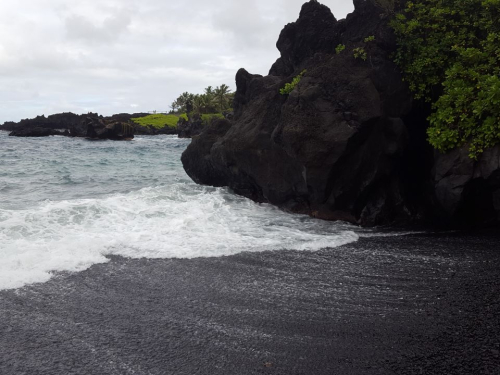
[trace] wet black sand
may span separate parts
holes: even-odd
[[[281,374],[285,375],[304,374],[500,374],[500,237],[490,233],[469,235],[454,234],[367,238],[343,247],[312,252],[284,251],[280,252],[246,253],[230,257],[186,260],[134,260],[114,258],[107,264],[97,265],[81,273],[60,275],[48,282],[13,291],[0,291],[0,374]]]

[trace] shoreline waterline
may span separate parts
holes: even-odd
[[[2,173],[3,182],[0,188],[0,289],[18,288],[31,283],[48,281],[54,272],[79,272],[95,264],[107,262],[107,255],[119,255],[131,258],[183,258],[224,256],[247,251],[292,249],[310,251],[341,245],[358,240],[358,228],[344,223],[330,223],[304,216],[286,213],[270,205],[255,203],[226,189],[195,185],[185,173],[180,162],[180,155],[189,142],[172,136],[144,136],[127,143],[109,141],[95,142],[61,137],[56,139],[1,139],[8,146],[0,150],[0,160],[6,167]]]
[[[241,253],[225,257],[181,259],[131,259],[111,255],[108,263],[95,265],[79,273],[61,273],[46,283],[0,292],[0,373],[46,373],[57,375],[69,372],[111,374],[255,374],[270,373],[294,375],[313,373],[319,375],[337,373],[356,375],[447,373],[452,368],[455,375],[494,372],[499,363],[498,348],[500,301],[497,291],[500,284],[498,272],[500,238],[496,235],[467,235],[455,233],[360,238],[358,242],[312,252],[290,250]]]

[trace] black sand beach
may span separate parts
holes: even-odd
[[[492,234],[452,234],[361,238],[357,243],[317,252],[292,251],[249,253],[219,258],[148,260],[132,260],[115,257],[108,264],[96,265],[81,273],[59,275],[46,283],[0,293],[0,374],[282,374],[286,375],[337,374],[500,374],[500,236]]]

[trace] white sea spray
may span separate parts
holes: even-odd
[[[94,143],[61,138],[43,141],[38,147],[32,139],[28,145],[19,140],[10,147],[29,147],[31,152],[22,170],[24,153],[20,152],[17,168],[7,168],[6,191],[2,192],[5,204],[0,203],[0,289],[18,288],[31,283],[47,281],[57,271],[81,272],[94,264],[108,262],[107,255],[119,255],[131,258],[183,258],[227,256],[245,251],[296,250],[309,251],[346,244],[357,240],[358,236],[349,225],[324,222],[301,215],[293,215],[266,204],[258,204],[239,196],[224,188],[213,188],[196,185],[187,178],[178,159],[187,142],[168,137],[153,138],[140,138],[132,144],[113,142]],[[23,186],[23,196],[8,186]],[[0,158],[9,159],[0,150]]]

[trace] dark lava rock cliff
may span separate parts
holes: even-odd
[[[464,148],[442,155],[432,150],[425,140],[426,119],[429,109],[418,103],[414,103],[397,67],[391,62],[390,55],[395,50],[395,40],[387,23],[395,9],[390,5],[381,6],[376,0],[355,1],[355,11],[344,20],[337,21],[328,8],[313,0],[303,5],[298,21],[285,26],[276,45],[282,54],[272,67],[268,76],[252,75],[241,68],[236,77],[235,115],[233,122],[221,121],[211,126],[192,142],[182,158],[187,173],[198,183],[230,187],[236,192],[258,201],[269,202],[290,210],[330,220],[340,219],[364,225],[425,223],[449,225],[467,225],[499,222],[500,214],[500,148],[489,149],[478,162],[471,162]],[[286,97],[278,91],[305,68],[306,73],[295,89]],[[367,60],[353,58],[354,48],[364,48]],[[337,55],[334,48],[341,43],[347,48]],[[369,35],[376,38],[371,42],[364,41]]]
[[[273,64],[268,76],[253,75],[241,68],[236,75],[237,90],[234,102],[234,117],[232,121],[222,120],[208,126],[192,143],[182,156],[183,166],[191,178],[198,183],[216,186],[228,186],[238,193],[258,201],[271,203],[292,211],[330,220],[344,220],[364,225],[428,223],[447,225],[496,224],[500,218],[500,147],[488,150],[478,163],[470,160],[464,148],[445,155],[434,152],[425,140],[426,119],[429,109],[424,105],[414,102],[397,68],[389,57],[396,47],[394,37],[387,23],[396,10],[392,1],[355,0],[355,11],[339,22],[326,6],[312,0],[303,5],[298,21],[285,26],[276,44],[282,56]],[[307,70],[300,82],[289,95],[281,95],[279,90],[303,70]],[[354,57],[354,48],[362,48],[366,53],[366,59]],[[341,44],[346,46],[345,51],[336,54],[335,47]],[[373,35],[374,41],[365,41]]]
[[[85,138],[92,139],[129,140],[134,138],[134,127],[127,123],[90,117],[87,117],[82,124],[82,128],[84,128],[86,132],[85,134]]]

